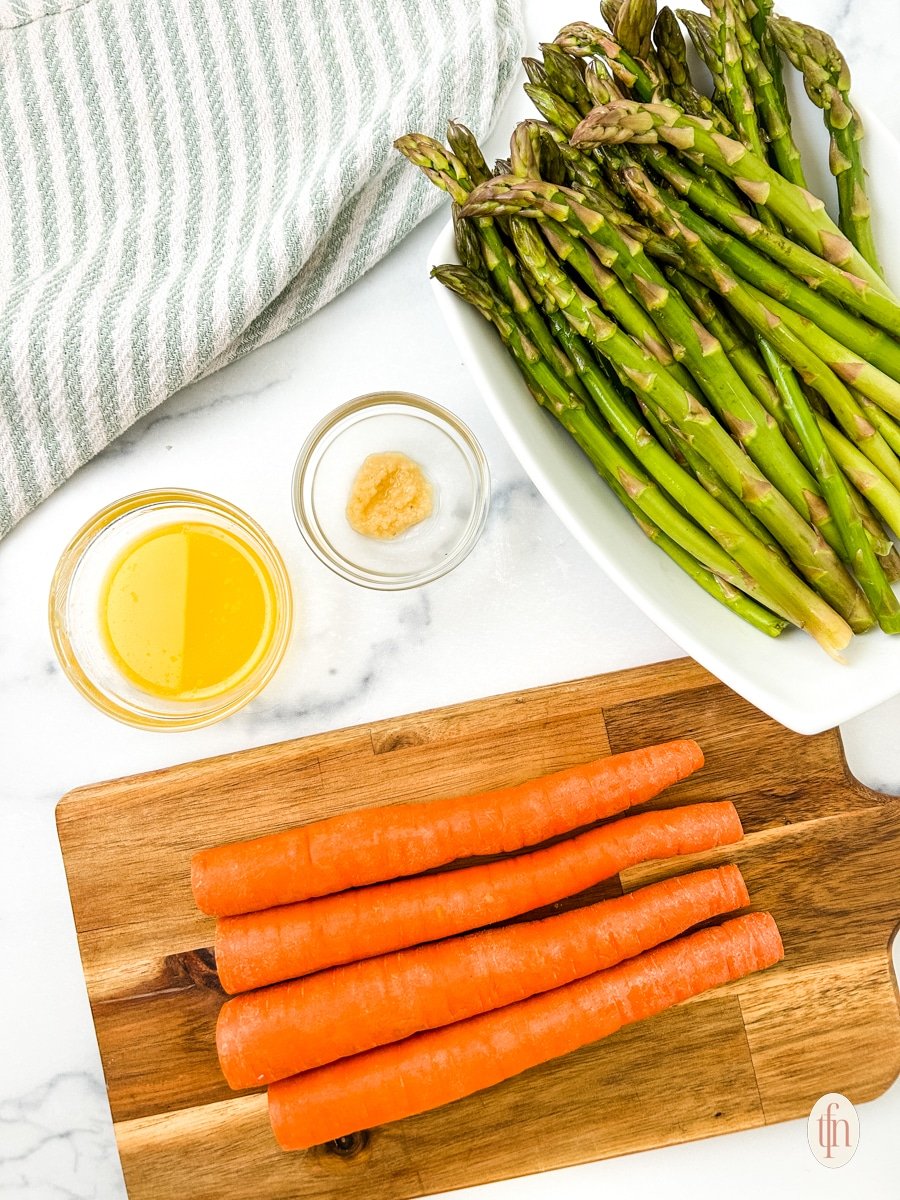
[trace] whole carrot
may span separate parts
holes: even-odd
[[[530,853],[457,870],[396,881],[256,913],[223,918],[217,924],[215,951],[220,982],[227,992],[234,993],[305,975],[325,968],[440,939],[505,920],[576,894],[636,863],[702,851],[741,840],[742,830],[738,814],[730,801],[686,806],[632,815]]]
[[[269,1116],[278,1143],[284,1150],[298,1150],[431,1109],[487,1088],[525,1070],[614,1033],[623,1026],[654,1015],[690,997],[778,962],[783,956],[783,945],[773,918],[767,913],[751,913],[673,941],[614,967],[539,996],[300,1074],[272,1085],[269,1090]]]
[[[220,1065],[231,1088],[238,1089],[267,1084],[329,1062],[522,1000],[607,968],[662,943],[711,918],[748,905],[749,895],[738,867],[726,866],[661,881],[623,896],[543,920],[509,926],[389,954],[236,997],[221,1007],[215,1033]]]
[[[191,881],[197,907],[212,916],[251,912],[417,873],[469,856],[498,854],[530,846],[645,802],[703,765],[703,755],[695,741],[685,740],[651,746],[591,762],[507,788],[438,801],[363,809],[266,836],[198,851],[192,858]]]

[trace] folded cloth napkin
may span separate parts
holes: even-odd
[[[382,257],[440,200],[439,193],[391,148],[392,139],[412,128],[439,135],[452,115],[487,133],[514,76],[521,35],[518,0],[0,0],[0,437],[0,535],[130,424],[177,389],[282,333],[316,311]]]

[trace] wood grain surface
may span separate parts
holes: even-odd
[[[857,1103],[879,1096],[900,1072],[900,1005],[888,949],[900,916],[900,803],[865,789],[849,776],[836,731],[804,739],[775,724],[686,659],[328,733],[77,790],[59,802],[57,818],[81,952],[130,1200],[167,1200],[187,1193],[195,1200],[396,1200],[805,1116],[819,1095],[838,1090]],[[214,923],[194,909],[189,887],[189,855],[202,845],[248,837],[368,804],[402,803],[509,784],[594,757],[657,741],[694,736],[706,751],[707,767],[660,798],[658,805],[727,798],[736,802],[748,836],[738,848],[637,868],[568,904],[627,890],[702,862],[736,861],[745,875],[755,907],[773,911],[783,935],[787,959],[769,972],[741,981],[451,1106],[301,1154],[283,1155],[270,1135],[263,1093],[232,1094],[219,1073],[214,1050],[214,1023],[222,998],[210,949]]]

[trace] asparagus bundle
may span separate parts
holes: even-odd
[[[860,146],[863,135],[862,122],[849,97],[850,77],[848,65],[834,42],[826,33],[779,16],[771,24],[771,34],[777,45],[801,73],[808,96],[821,110],[831,138],[829,167],[836,179],[842,225],[851,239],[870,264],[880,271],[871,225]]]
[[[644,533],[709,594],[762,633],[777,637],[788,624],[807,630],[832,657],[876,624],[886,633],[900,633],[900,606],[892,588],[900,573],[892,532],[900,533],[900,302],[884,281],[875,249],[860,151],[862,127],[850,100],[847,65],[828,35],[771,13],[769,0],[705,0],[708,14],[657,11],[656,0],[616,0],[600,6],[610,29],[574,22],[525,63],[528,93],[541,118],[522,122],[512,134],[509,157],[491,172],[472,134],[456,121],[448,128],[449,149],[421,133],[398,138],[397,148],[451,196],[460,264],[435,268],[435,276],[493,324],[535,399],[564,427]],[[839,202],[838,224],[807,188],[782,79],[782,55],[802,73],[808,96],[824,111]],[[711,95],[691,73],[682,24],[713,79]]]

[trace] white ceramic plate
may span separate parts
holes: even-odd
[[[888,637],[877,630],[853,639],[843,665],[832,661],[809,636],[793,629],[772,640],[748,626],[707,595],[645,537],[595,473],[585,457],[550,415],[537,407],[493,329],[476,312],[435,281],[433,292],[453,337],[496,422],[542,495],[597,563],[660,628],[694,658],[749,701],[791,729],[806,734],[821,732],[900,693],[900,636]],[[866,161],[878,167],[869,184],[880,255],[890,278],[900,282],[900,241],[888,239],[900,189],[900,144],[869,114],[862,112],[866,123]],[[827,147],[820,114],[793,85],[794,126],[812,187],[827,198],[833,195],[833,182],[827,172]],[[458,260],[449,222],[430,250],[428,266]],[[520,113],[530,115],[526,101]]]

